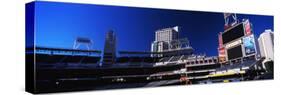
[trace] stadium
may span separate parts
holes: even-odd
[[[54,48],[46,47],[26,47],[26,63],[31,63],[36,65],[31,70],[37,71],[34,74],[35,78],[36,90],[39,93],[83,90],[94,90],[141,87],[152,87],[174,85],[210,84],[212,83],[244,81],[266,79],[273,79],[273,60],[267,60],[268,57],[258,56],[257,48],[249,52],[243,48],[247,45],[241,41],[252,34],[250,32],[248,35],[245,26],[250,22],[246,21],[243,21],[226,28],[224,32],[218,36],[222,39],[219,43],[219,56],[209,56],[197,54],[194,54],[194,50],[189,43],[188,38],[179,38],[179,26],[156,30],[155,40],[151,45],[151,51],[116,51],[116,37],[113,31],[111,30],[106,34],[105,47],[103,51],[99,50],[81,50],[76,48],[76,44],[89,44],[92,42],[88,39],[78,38],[76,41],[73,49]],[[168,37],[165,35],[171,35]]]

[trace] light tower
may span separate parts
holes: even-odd
[[[225,20],[224,28],[225,30],[235,25],[236,24],[238,24],[238,19],[236,14],[234,13],[224,13],[224,22]]]
[[[79,37],[77,37],[75,41],[74,40],[73,49],[78,49],[81,45],[85,45],[87,48],[87,50],[90,50],[92,46],[93,43],[91,39],[87,38]]]

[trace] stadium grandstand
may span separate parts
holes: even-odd
[[[151,54],[158,54],[160,53],[153,52],[149,52],[133,51],[119,51],[119,57],[117,59],[117,63],[148,63],[153,64],[151,63],[159,62],[157,61],[161,58],[159,57],[151,57]]]
[[[261,70],[256,69],[258,63],[263,62],[251,57],[246,57],[242,59],[222,64],[218,62],[218,57],[216,56],[209,57],[202,55],[180,55],[161,57],[151,57],[150,54],[157,54],[156,52],[120,51],[116,64],[112,64],[109,66],[100,66],[101,51],[95,50],[82,50],[36,47],[35,51],[31,48],[26,50],[28,51],[27,57],[36,57],[36,81],[38,86],[38,90],[46,92],[51,91],[63,91],[95,89],[110,89],[119,88],[142,87],[150,87],[170,85],[204,84],[208,83],[242,81],[245,80],[261,79],[267,76],[262,76],[258,77],[254,72],[260,72],[260,76],[264,70],[260,69]]]
[[[189,44],[188,39],[178,40],[176,36],[175,39],[165,43],[173,42],[176,47],[161,51],[156,47],[163,42],[153,42],[152,46],[156,50],[148,51],[117,51],[117,54],[115,58],[115,52],[111,52],[113,56],[112,57],[114,61],[109,62],[105,65],[101,65],[105,61],[102,61],[103,51],[87,49],[89,50],[53,48],[39,47],[26,48],[26,63],[36,63],[35,67],[36,71],[35,79],[36,79],[37,90],[40,92],[66,91],[85,90],[113,89],[120,88],[143,87],[150,87],[172,85],[209,84],[207,83],[226,82],[230,82],[263,79],[272,79],[273,77],[273,62],[266,67],[271,68],[271,70],[267,70],[262,67],[265,67],[262,63],[265,58],[258,58],[255,56],[244,56],[223,62],[219,62],[219,57],[215,56],[197,55],[193,53],[193,49]],[[177,28],[169,28],[167,32],[176,32]],[[110,50],[115,51],[115,48],[109,48]],[[182,47],[180,44],[187,44]],[[231,56],[231,53],[227,54]]]
[[[117,88],[140,87],[162,86],[166,85],[187,84],[196,84],[198,80],[202,80],[206,79],[206,76],[216,68],[220,66],[217,62],[217,57],[211,57],[188,55],[177,56],[163,57],[162,58],[149,56],[154,52],[136,52],[120,51],[119,53],[120,57],[117,58],[117,64],[113,64],[109,66],[104,67],[99,65],[101,52],[96,50],[77,50],[71,49],[49,48],[36,47],[35,53],[31,53],[27,54],[27,57],[36,57],[36,71],[37,69],[36,78],[39,91],[61,91],[80,90],[83,88],[83,90],[90,89],[103,89],[107,88],[110,89]],[[27,51],[32,52],[32,48]],[[118,86],[118,84],[122,84],[122,86]],[[170,59],[165,61],[164,59]]]

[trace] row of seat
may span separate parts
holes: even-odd
[[[158,59],[157,58],[149,57],[118,57],[116,61],[118,63],[153,63],[158,61]]]
[[[100,61],[100,57],[96,56],[82,56],[74,55],[76,56],[70,55],[56,55],[40,54],[36,54],[36,62],[41,63],[98,63]]]
[[[225,65],[222,67],[216,70],[219,70],[217,71],[224,70],[231,69],[245,67],[249,67],[257,62],[255,61],[257,60],[244,60],[243,62],[241,61],[237,63],[226,65]]]
[[[181,60],[179,59],[183,56],[175,56],[169,61],[173,62],[171,61],[176,61]]]
[[[164,57],[160,59],[160,62],[169,62],[167,61],[171,62],[181,60],[197,60],[199,64],[200,63],[208,63],[217,62],[217,61],[216,57],[215,59],[211,58],[202,58],[204,57],[200,58],[192,56],[183,55],[181,56],[176,56],[168,57]]]

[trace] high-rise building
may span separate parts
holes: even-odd
[[[178,37],[179,35],[178,31],[179,33],[178,26],[177,26],[170,28],[166,28],[158,30],[155,32],[155,41],[162,41],[167,42],[180,38]]]
[[[151,50],[152,52],[156,52],[159,54],[152,54],[152,57],[161,57],[166,56],[183,55],[189,55],[193,53],[193,50],[191,46],[190,48],[189,41],[187,38],[184,38],[180,39],[179,36],[179,27],[177,26],[174,27],[161,29],[160,29],[155,32],[155,41],[152,42],[151,46]]]
[[[268,29],[269,30],[265,30],[262,34],[261,33],[258,39],[259,46],[261,55],[261,57],[265,57],[266,60],[272,60],[270,61],[274,60],[274,52],[273,54],[274,50],[274,39],[273,41],[274,37],[274,34],[272,30]]]
[[[103,62],[101,63],[106,64],[110,64],[115,63],[116,57],[116,37],[115,33],[111,30],[108,32],[107,32],[105,40],[104,52],[103,57]]]
[[[77,37],[75,41],[74,42],[73,49],[78,49],[81,45],[85,45],[88,51],[89,50],[92,48],[93,42],[91,39],[87,38]]]
[[[176,27],[168,28],[160,29],[155,32],[155,40],[152,44],[151,47],[151,51],[154,52],[161,52],[169,49],[169,44],[170,42],[179,38],[179,33],[178,33],[179,31],[178,26],[174,26]]]

